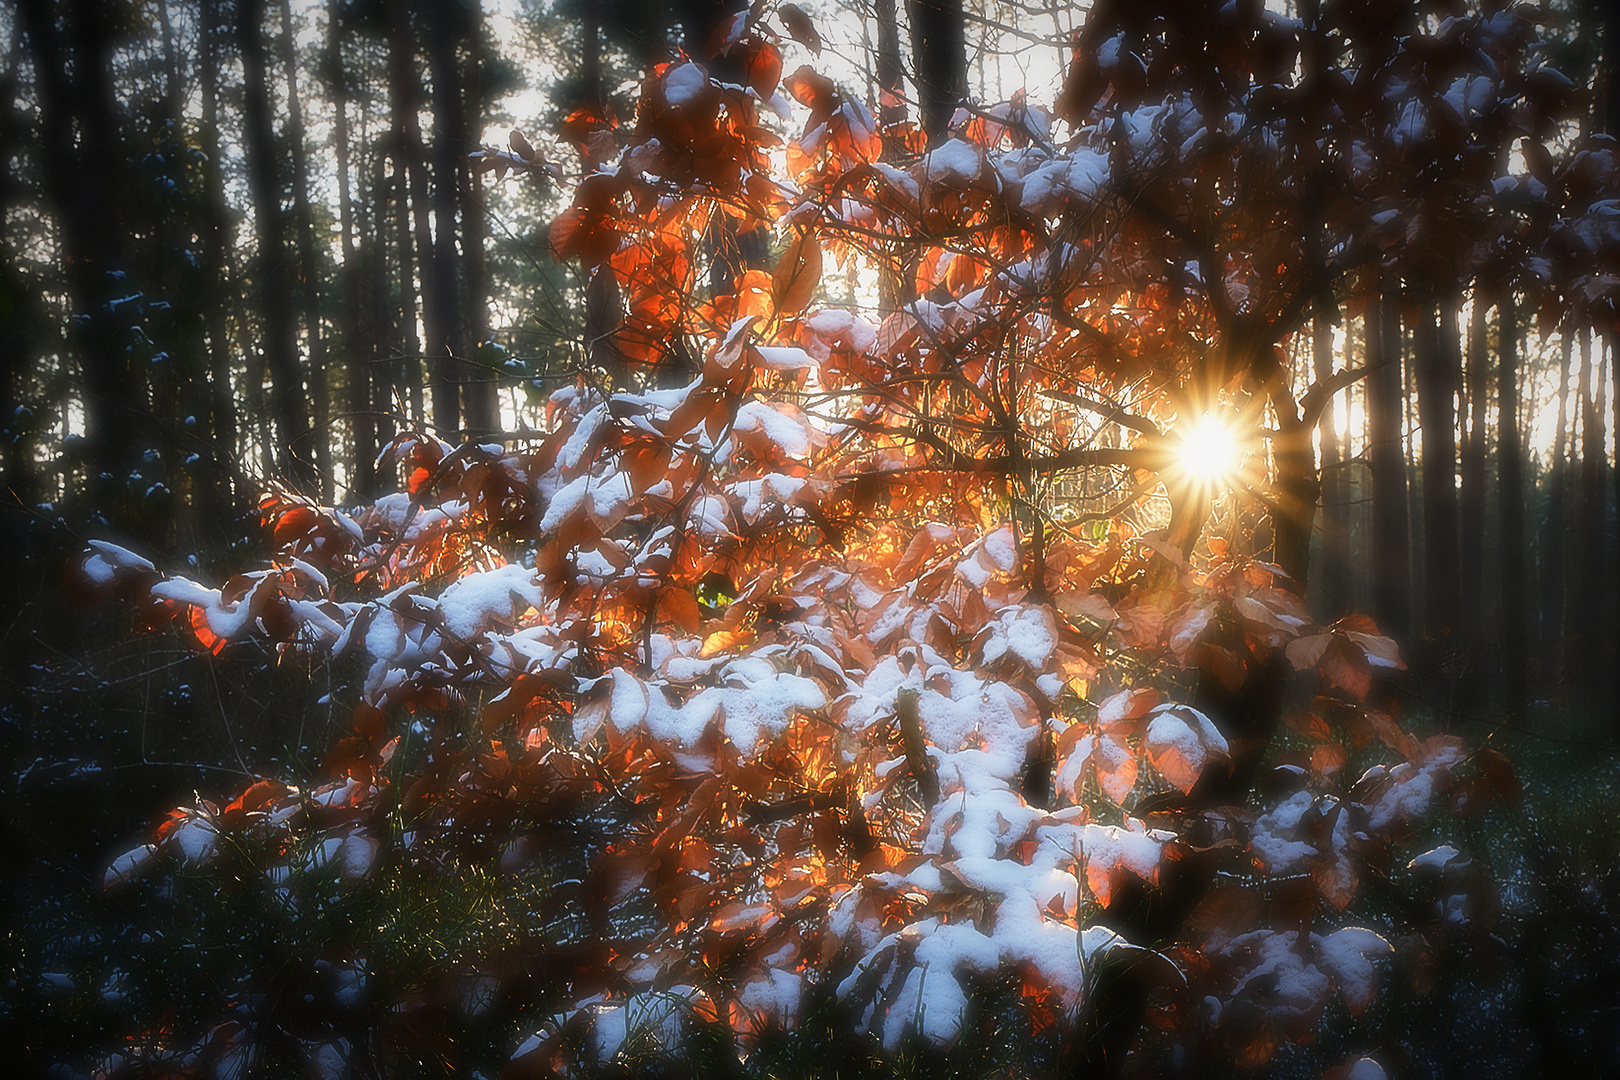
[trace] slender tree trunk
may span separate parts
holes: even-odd
[[[375,423],[371,413],[371,388],[367,366],[359,360],[362,339],[360,294],[361,260],[356,251],[356,228],[351,186],[351,141],[348,117],[349,99],[348,74],[344,67],[342,21],[337,10],[328,10],[327,78],[334,114],[334,146],[338,184],[338,211],[341,258],[342,320],[334,367],[344,372],[350,441],[350,452],[345,471],[349,499],[365,498],[375,493],[374,458],[377,450]]]
[[[1425,307],[1415,325],[1414,353],[1422,444],[1422,488],[1425,619],[1426,635],[1436,643],[1442,656],[1448,657],[1454,651],[1459,627],[1460,606],[1458,573],[1460,560],[1457,518],[1455,418],[1453,403],[1456,391],[1456,321],[1448,303]]]
[[[1323,410],[1318,429],[1321,449],[1322,499],[1322,544],[1323,562],[1330,570],[1325,583],[1320,583],[1315,591],[1322,615],[1331,620],[1346,608],[1348,600],[1344,590],[1349,584],[1348,538],[1345,489],[1341,465],[1342,453],[1334,409],[1331,403]],[[1331,377],[1334,365],[1333,334],[1333,315],[1319,311],[1314,320],[1312,344],[1314,376],[1319,383]]]
[[[219,28],[217,7],[206,2],[199,7],[199,48],[200,138],[207,160],[204,173],[204,222],[202,240],[205,264],[228,281],[232,273],[227,236],[232,220],[224,186],[218,116]],[[241,507],[230,480],[237,472],[237,416],[226,303],[210,305],[206,319],[209,357],[211,401],[209,432],[213,458],[212,474],[215,505],[209,515],[222,522],[239,518]]]
[[[904,97],[904,70],[902,64],[895,0],[874,0],[873,8],[877,26],[877,44],[875,60],[878,101],[877,119],[883,128],[904,123],[907,112]],[[898,148],[885,144],[885,158],[896,156]]]
[[[908,0],[914,75],[923,127],[930,145],[937,145],[947,137],[949,123],[956,108],[967,97],[967,65],[962,0]]]
[[[1461,486],[1459,498],[1461,634],[1468,653],[1467,671],[1461,685],[1461,704],[1470,708],[1480,704],[1484,674],[1480,661],[1489,636],[1486,627],[1485,543],[1486,474],[1485,451],[1488,396],[1486,392],[1487,308],[1482,291],[1475,287],[1469,323],[1465,383],[1468,412],[1459,463]]]
[[[292,149],[292,191],[298,250],[299,292],[308,352],[308,378],[313,430],[312,451],[322,502],[333,499],[335,484],[331,443],[330,402],[324,340],[321,323],[320,287],[321,273],[315,244],[313,218],[309,193],[308,156],[298,78],[298,60],[294,41],[290,0],[280,0],[281,31],[280,46],[288,96],[286,136]]]
[[[1580,434],[1579,509],[1575,547],[1576,565],[1572,608],[1569,613],[1575,654],[1573,666],[1578,699],[1585,703],[1594,703],[1596,684],[1596,652],[1592,647],[1594,617],[1598,610],[1593,594],[1600,571],[1601,529],[1601,491],[1598,471],[1601,452],[1601,433],[1594,439],[1597,411],[1593,397],[1592,335],[1584,328],[1578,331],[1579,364],[1577,394]]]
[[[419,163],[420,141],[414,63],[407,13],[397,6],[392,10],[389,32],[389,90],[392,125],[390,137],[393,161],[397,269],[399,286],[398,331],[396,338],[403,359],[396,374],[396,389],[406,395],[412,422],[425,423],[421,366],[421,345],[417,329],[418,317],[416,271],[418,256],[425,248],[426,211],[424,186],[417,182],[423,171]]]
[[[1505,292],[1499,303],[1500,320],[1498,370],[1498,471],[1503,593],[1503,654],[1505,706],[1511,718],[1522,719],[1527,703],[1526,657],[1528,641],[1528,605],[1526,593],[1525,544],[1526,539],[1522,448],[1519,428],[1518,347],[1518,317],[1516,301],[1511,292]]]
[[[470,349],[492,338],[488,299],[488,279],[485,252],[486,230],[483,180],[464,164],[458,171],[463,268],[463,324],[465,346]],[[474,0],[470,14],[472,20],[466,36],[468,55],[465,84],[464,130],[469,137],[479,131],[479,120],[486,107],[483,74],[485,63],[485,31],[480,0]],[[484,367],[470,364],[465,369],[469,375],[464,383],[464,405],[467,426],[476,437],[486,437],[501,430],[496,373]]]
[[[1548,691],[1559,684],[1563,657],[1566,579],[1564,550],[1567,539],[1568,435],[1568,387],[1573,349],[1572,335],[1566,330],[1561,336],[1557,417],[1548,482],[1548,506],[1544,527],[1538,591],[1542,606],[1540,624],[1541,636],[1539,659],[1541,686]]]
[[[1593,363],[1594,335],[1583,330],[1580,337],[1581,469],[1580,563],[1579,586],[1575,594],[1579,599],[1578,635],[1580,691],[1585,701],[1594,705],[1604,701],[1607,672],[1604,660],[1605,618],[1604,563],[1603,554],[1606,511],[1603,479],[1607,464],[1605,444],[1604,390],[1600,357]]]
[[[16,11],[38,58],[35,75],[42,141],[39,150],[45,189],[56,206],[74,316],[70,319],[64,355],[76,358],[83,373],[91,500],[118,530],[138,539],[143,527],[126,482],[137,462],[144,423],[141,378],[132,368],[122,340],[129,327],[123,275],[128,266],[117,211],[123,155],[110,76],[111,49],[106,21],[90,0],[64,4],[66,36],[58,31],[57,8],[45,0],[19,0]]]
[[[238,37],[244,72],[244,145],[251,194],[254,204],[258,247],[256,292],[262,321],[259,334],[264,362],[272,383],[271,410],[275,418],[277,462],[285,478],[304,490],[314,489],[318,479],[311,455],[311,433],[297,346],[297,325],[287,314],[293,310],[290,271],[285,243],[288,221],[281,202],[280,163],[276,149],[262,38],[263,0],[242,0],[238,12]]]
[[[460,274],[456,250],[459,174],[464,168],[466,144],[460,75],[455,52],[463,30],[448,4],[429,4],[423,9],[427,14],[428,48],[432,83],[431,204],[433,221],[432,242],[424,258],[423,293],[424,350],[428,358],[434,423],[442,437],[454,439],[462,426],[458,371],[466,352],[457,300]]]
[[[1402,415],[1403,403],[1399,331],[1391,302],[1387,297],[1370,307],[1365,318],[1366,353],[1369,370],[1367,381],[1368,453],[1372,478],[1371,572],[1374,610],[1385,631],[1406,641],[1411,632],[1409,523],[1407,505],[1406,465],[1402,445]]]

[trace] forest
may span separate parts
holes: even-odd
[[[0,495],[0,616],[1,1021],[23,1075],[78,1077],[1170,1076],[1411,1077],[1608,1074],[1620,1067],[1620,708],[1620,394],[1613,363],[1620,320],[1620,17],[1589,0],[1097,0],[1088,6],[971,0],[15,0],[0,8]]]

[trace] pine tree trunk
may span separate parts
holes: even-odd
[[[281,203],[280,162],[276,149],[261,28],[264,14],[263,0],[243,0],[238,11],[238,37],[244,72],[244,146],[257,235],[256,286],[261,322],[259,336],[263,361],[271,380],[271,411],[276,422],[275,451],[277,465],[286,480],[302,490],[313,491],[318,478],[310,455],[311,437],[303,380],[298,358],[296,322],[287,315],[293,310],[291,281],[285,244],[288,222]]]
[[[1603,479],[1607,464],[1605,445],[1604,389],[1600,363],[1593,362],[1594,335],[1583,330],[1580,337],[1581,361],[1579,387],[1581,410],[1581,500],[1578,586],[1574,595],[1578,598],[1577,634],[1579,691],[1584,701],[1594,706],[1605,701],[1605,686],[1608,674],[1604,656],[1605,620],[1604,560],[1603,555],[1606,510]]]
[[[204,224],[202,238],[205,265],[228,280],[231,273],[226,236],[232,218],[224,187],[224,174],[221,167],[218,116],[219,28],[217,7],[206,3],[199,6],[199,44],[200,138],[207,160],[204,173]],[[205,320],[209,348],[210,414],[209,433],[214,464],[211,469],[214,505],[209,515],[220,521],[235,520],[242,509],[229,479],[237,473],[237,414],[226,306],[223,302],[211,305]]]
[[[374,460],[377,450],[375,420],[371,414],[371,390],[368,366],[360,361],[362,339],[360,290],[363,259],[357,254],[355,213],[352,195],[348,73],[344,68],[342,23],[338,11],[328,12],[327,72],[334,116],[334,149],[338,183],[338,213],[341,260],[342,322],[333,367],[344,372],[350,443],[345,472],[348,499],[364,499],[376,494]]]
[[[423,262],[423,312],[424,344],[429,366],[434,423],[441,437],[454,441],[462,426],[458,372],[466,353],[458,296],[460,275],[456,251],[459,174],[463,170],[467,150],[462,109],[462,94],[456,52],[462,30],[447,4],[427,4],[423,9],[427,16],[428,47],[432,85],[431,184],[432,240]]]
[[[1573,350],[1573,337],[1566,331],[1561,337],[1558,389],[1558,411],[1548,481],[1548,508],[1544,523],[1538,591],[1541,603],[1539,666],[1540,686],[1549,691],[1559,684],[1563,661],[1566,582],[1565,545],[1567,541],[1567,499],[1569,451],[1568,388]]]
[[[335,484],[331,444],[330,403],[324,341],[320,312],[320,268],[314,236],[313,217],[309,193],[308,157],[298,79],[298,64],[292,29],[291,0],[281,0],[280,13],[282,21],[280,46],[288,96],[286,138],[291,143],[293,208],[297,235],[300,301],[308,352],[308,379],[313,431],[312,455],[320,486],[320,501],[327,502],[333,498]]]
[[[395,340],[401,356],[394,377],[395,392],[404,397],[412,423],[425,423],[421,361],[422,348],[417,328],[418,302],[416,271],[419,253],[427,245],[418,243],[418,231],[425,227],[425,209],[417,179],[422,171],[418,159],[420,145],[414,51],[411,45],[407,13],[396,4],[390,12],[389,39],[389,104],[392,122],[390,136],[393,166],[393,196],[398,302]]]
[[[1366,357],[1369,370],[1367,381],[1368,453],[1372,482],[1371,573],[1374,611],[1384,631],[1406,642],[1411,632],[1409,522],[1407,508],[1406,466],[1402,446],[1402,416],[1403,402],[1399,332],[1391,301],[1387,298],[1369,307],[1365,320]]]
[[[1348,557],[1348,535],[1341,446],[1332,402],[1323,410],[1319,426],[1321,473],[1322,562],[1330,571],[1315,591],[1324,621],[1331,621],[1349,605],[1345,590],[1351,578]],[[1314,320],[1312,345],[1314,377],[1320,384],[1332,376],[1334,365],[1333,330],[1335,313],[1318,312]]]
[[[1456,369],[1456,320],[1448,302],[1437,305],[1425,305],[1415,324],[1414,354],[1422,444],[1422,485],[1424,594],[1424,629],[1442,657],[1449,659],[1454,653],[1460,628],[1459,543],[1457,515],[1455,417]]]
[[[492,338],[488,300],[488,279],[485,253],[486,231],[483,181],[469,168],[462,166],[458,171],[463,269],[463,317],[464,347],[471,349]],[[467,364],[462,396],[467,426],[476,439],[488,437],[500,431],[497,373],[475,364]],[[466,37],[469,53],[466,65],[463,111],[465,138],[476,132],[478,120],[486,107],[483,71],[485,62],[483,14],[479,0],[473,0],[470,27]],[[473,149],[469,137],[467,150]]]
[[[126,294],[121,278],[127,263],[116,207],[121,154],[110,75],[110,49],[105,22],[86,0],[65,5],[67,37],[58,32],[57,9],[45,0],[19,0],[16,10],[37,57],[56,59],[36,64],[36,91],[42,140],[39,149],[44,185],[56,207],[73,311],[63,356],[77,359],[83,374],[91,501],[118,530],[136,539],[142,526],[126,481],[138,461],[143,422],[141,381],[121,343],[129,321],[115,301]]]
[[[1515,298],[1507,291],[1498,303],[1501,322],[1498,365],[1498,471],[1503,593],[1503,659],[1505,705],[1511,719],[1522,719],[1527,703],[1528,606],[1526,592],[1525,549],[1526,540],[1522,448],[1519,426],[1518,347],[1518,316]]]
[[[922,125],[931,147],[947,139],[949,123],[955,110],[967,95],[967,67],[962,0],[908,0],[913,60],[914,81],[919,101]]]

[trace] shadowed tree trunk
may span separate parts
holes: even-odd
[[[1405,640],[1411,631],[1409,526],[1407,510],[1406,466],[1401,444],[1403,402],[1399,332],[1388,297],[1369,307],[1365,319],[1366,354],[1369,373],[1367,380],[1368,452],[1372,477],[1371,573],[1374,611],[1385,631]]]
[[[1461,638],[1467,653],[1467,669],[1461,684],[1459,704],[1471,709],[1482,701],[1485,673],[1480,662],[1489,636],[1486,627],[1485,540],[1486,475],[1485,455],[1488,396],[1486,390],[1487,313],[1483,293],[1476,287],[1470,314],[1465,379],[1467,422],[1460,453],[1459,471],[1461,486],[1459,495]]]
[[[457,46],[465,30],[459,11],[445,2],[424,5],[432,86],[431,180],[432,242],[422,262],[424,351],[428,358],[434,424],[443,438],[453,439],[462,426],[459,368],[467,354],[458,301],[460,270],[456,251],[459,173],[465,169],[466,139]]]
[[[485,246],[486,236],[484,193],[481,179],[463,163],[458,170],[463,271],[463,326],[465,346],[470,349],[491,338]],[[496,372],[469,363],[465,368],[463,403],[468,428],[476,438],[492,435],[501,429]],[[486,108],[483,68],[486,61],[482,7],[478,0],[473,1],[470,29],[466,35],[468,54],[466,65],[464,119],[467,136],[476,135],[478,119]],[[471,152],[473,140],[468,137],[465,149]]]
[[[390,139],[393,168],[393,198],[398,295],[396,341],[402,358],[395,371],[395,391],[405,395],[412,423],[425,422],[421,366],[421,345],[417,330],[418,304],[416,273],[418,257],[426,245],[421,235],[425,227],[424,197],[421,184],[420,139],[415,62],[407,11],[393,3],[388,12]]]
[[[1585,701],[1595,705],[1606,702],[1610,668],[1604,654],[1606,631],[1606,601],[1604,555],[1606,520],[1604,474],[1607,467],[1605,428],[1605,384],[1601,354],[1594,359],[1593,352],[1603,347],[1593,334],[1583,331],[1580,338],[1581,464],[1580,573],[1576,595],[1579,599],[1578,635],[1580,691]]]
[[[129,328],[124,313],[126,259],[116,207],[123,152],[119,144],[106,21],[89,0],[64,5],[66,35],[58,31],[56,8],[45,0],[19,0],[17,12],[37,58],[35,83],[42,139],[39,150],[45,189],[56,205],[72,309],[63,355],[76,359],[83,374],[91,500],[117,529],[135,538],[141,526],[128,489],[128,476],[138,460],[142,413],[141,383],[120,340]]]
[[[1334,411],[1330,404],[1323,412],[1319,428],[1322,478],[1322,550],[1324,563],[1336,571],[1328,576],[1329,584],[1319,586],[1316,593],[1323,608],[1324,621],[1330,621],[1347,607],[1349,598],[1344,591],[1349,581],[1347,501],[1341,463],[1342,454]],[[1333,332],[1335,313],[1319,312],[1313,322],[1313,375],[1321,383],[1331,377],[1334,365]]]
[[[285,242],[289,222],[281,204],[280,163],[276,149],[262,38],[263,0],[242,0],[238,12],[238,37],[244,72],[244,146],[257,235],[256,289],[261,317],[260,350],[271,381],[271,410],[276,423],[276,459],[281,474],[300,489],[313,490],[318,477],[310,454],[311,438],[304,388],[298,359],[296,322],[287,315],[293,310],[290,267]]]
[[[321,324],[319,283],[322,277],[315,241],[313,216],[309,192],[308,156],[298,78],[298,60],[293,36],[291,0],[280,0],[281,21],[280,47],[288,94],[286,138],[291,145],[293,207],[297,230],[300,301],[308,352],[308,383],[313,426],[312,455],[320,486],[320,501],[331,501],[334,493],[334,471],[331,444],[330,407],[324,337]]]
[[[1519,428],[1518,345],[1518,317],[1516,301],[1511,292],[1505,292],[1499,302],[1500,320],[1498,370],[1498,466],[1503,595],[1503,662],[1505,705],[1511,718],[1522,720],[1527,703],[1528,608],[1525,567],[1525,519],[1522,450]]]
[[[913,79],[917,92],[922,126],[932,146],[946,139],[949,122],[957,106],[967,97],[967,66],[962,0],[908,0],[913,60]]]
[[[199,42],[200,140],[207,159],[204,174],[204,225],[202,237],[205,263],[218,274],[229,276],[231,263],[227,257],[227,233],[232,219],[224,188],[218,117],[219,27],[217,6],[204,3],[199,8]],[[216,468],[210,470],[214,478],[217,520],[235,520],[241,510],[229,480],[236,472],[237,417],[225,303],[212,305],[205,320],[209,349],[211,399],[210,434]]]
[[[1568,437],[1568,387],[1573,349],[1572,335],[1567,330],[1561,336],[1559,376],[1557,387],[1558,409],[1548,482],[1548,507],[1543,527],[1538,591],[1541,603],[1539,663],[1540,686],[1549,690],[1558,684],[1563,656],[1566,577],[1564,550],[1567,539]]]
[[[361,362],[361,259],[356,250],[356,224],[352,194],[348,75],[343,60],[343,23],[336,10],[328,13],[328,37],[325,56],[326,79],[332,102],[334,122],[333,134],[338,186],[338,214],[341,260],[342,320],[334,367],[344,372],[347,427],[350,433],[350,456],[345,470],[349,499],[369,497],[376,492],[374,461],[377,450],[375,423],[371,413],[371,390],[368,366]]]
[[[1422,447],[1421,467],[1423,524],[1424,630],[1440,653],[1436,658],[1450,659],[1455,649],[1459,626],[1459,543],[1457,517],[1455,414],[1457,333],[1453,307],[1448,300],[1437,304],[1425,304],[1415,323],[1414,353]]]

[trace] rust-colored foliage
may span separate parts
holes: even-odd
[[[955,1040],[971,988],[1015,970],[1037,1027],[1087,1005],[1088,974],[1123,963],[1178,1030],[1213,1029],[1238,1061],[1261,1062],[1280,1038],[1306,1038],[1335,993],[1355,1012],[1372,1001],[1384,937],[1352,925],[1356,890],[1442,796],[1465,808],[1515,787],[1505,758],[1404,730],[1382,688],[1403,666],[1394,643],[1362,616],[1312,627],[1301,599],[1317,485],[1310,432],[1332,384],[1295,395],[1283,345],[1325,295],[1360,296],[1408,280],[1531,290],[1551,309],[1614,318],[1614,144],[1593,138],[1563,167],[1529,157],[1532,176],[1497,175],[1509,141],[1533,143],[1564,101],[1550,69],[1528,66],[1535,27],[1517,10],[1453,19],[1394,48],[1354,4],[1309,27],[1252,5],[1186,2],[1169,18],[1151,6],[1100,2],[1090,13],[1057,109],[1067,132],[1031,101],[971,112],[929,152],[890,162],[869,110],[807,66],[782,78],[782,43],[754,9],[724,23],[714,42],[747,85],[718,81],[700,59],[681,57],[648,72],[633,122],[578,112],[563,132],[591,161],[614,131],[613,162],[586,175],[548,235],[555,256],[609,276],[623,313],[611,336],[631,375],[589,370],[549,399],[546,431],[497,451],[403,432],[390,448],[406,490],[348,513],[277,494],[264,503],[274,561],[213,590],[102,549],[86,568],[93,582],[125,581],[180,611],[205,649],[246,637],[360,658],[353,727],[309,793],[261,781],[228,808],[182,810],[109,872],[110,883],[144,871],[160,853],[206,862],[216,831],[313,830],[357,878],[386,858],[427,866],[482,859],[514,873],[566,845],[583,868],[568,904],[589,926],[551,956],[569,993],[543,1037],[513,1033],[523,1070],[547,1068],[563,1031],[645,1029],[661,1040],[705,1016],[748,1038],[793,1020],[812,984],[830,990],[883,1043]],[[734,294],[698,297],[718,224],[774,231],[774,269],[739,273]],[[914,289],[881,319],[819,302],[822,274],[854,260]],[[1231,441],[1232,466],[1208,476],[1180,449],[1188,426],[1210,415]],[[1284,683],[1296,670],[1319,695],[1286,721],[1308,748],[1278,757]],[[388,765],[413,722],[438,731],[430,761],[401,776]],[[774,173],[775,132],[760,105],[788,107],[778,85],[808,114]],[[569,838],[610,804],[624,814],[612,834],[576,844]],[[784,4],[779,18],[798,42],[819,42],[802,10]],[[457,748],[444,728],[471,710],[481,737]],[[674,365],[687,385],[644,389],[641,375]],[[516,136],[515,161],[544,161]]]

